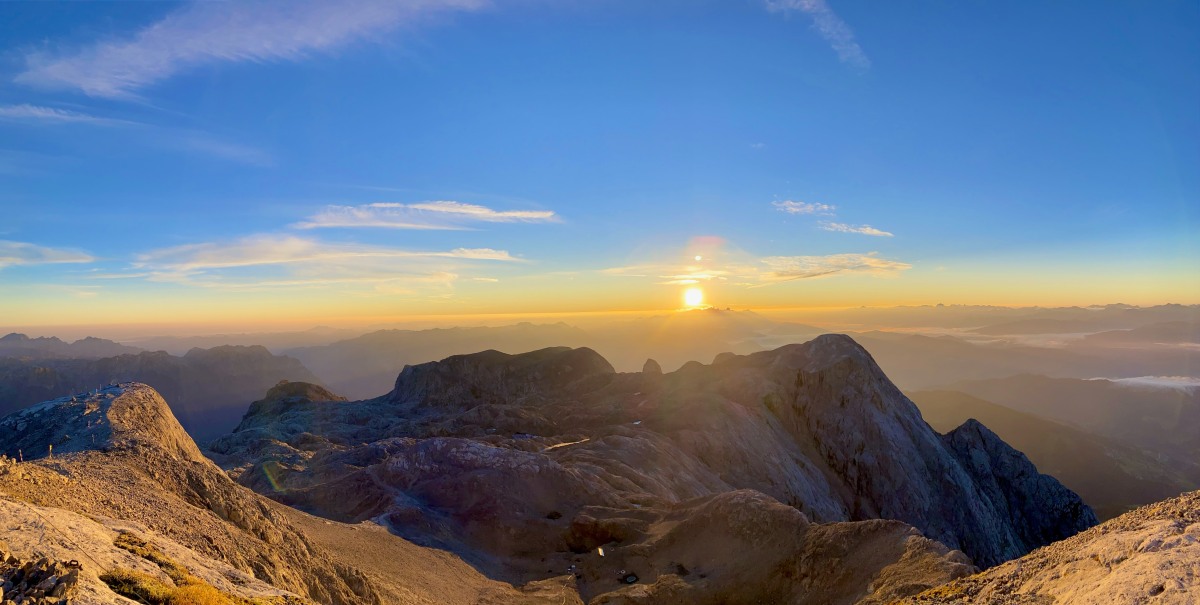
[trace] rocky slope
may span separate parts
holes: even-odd
[[[156,550],[187,569],[192,576],[226,594],[249,599],[261,599],[262,605],[310,602],[298,595],[281,590],[257,579],[251,574],[209,557],[204,556],[139,524],[103,517],[89,517],[58,508],[42,507],[0,497],[0,519],[4,522],[5,534],[0,546],[0,575],[13,586],[5,589],[5,598],[15,600],[17,594],[36,600],[35,591],[40,586],[48,602],[57,604],[64,598],[73,605],[113,605],[133,603],[115,593],[101,577],[113,570],[121,569],[147,575],[165,584],[173,582],[162,568],[151,560],[117,545],[134,541],[153,545]],[[19,472],[6,463],[4,473]],[[35,572],[40,567],[46,570],[40,574]]]
[[[594,599],[611,592],[616,578],[589,574],[606,548],[605,561],[621,561],[621,568],[657,598],[678,594],[681,603],[718,584],[741,585],[736,570],[722,570],[718,577],[673,572],[669,562],[693,568],[666,551],[715,529],[680,524],[679,509],[751,489],[758,509],[790,510],[792,529],[776,532],[813,536],[776,549],[781,554],[754,561],[775,570],[797,560],[794,573],[807,577],[820,564],[799,554],[804,548],[820,549],[808,524],[894,519],[903,524],[868,531],[849,524],[836,531],[892,533],[891,550],[868,568],[875,578],[904,555],[904,523],[951,549],[962,549],[980,566],[992,566],[1095,524],[1095,515],[1077,497],[1052,478],[1038,474],[1028,459],[973,423],[941,437],[922,421],[916,407],[888,381],[869,355],[847,336],[824,336],[805,344],[745,356],[722,354],[711,365],[690,363],[666,375],[649,362],[645,373],[620,374],[590,349],[552,348],[514,356],[492,351],[404,368],[388,396],[361,402],[318,401],[310,396],[257,404],[234,433],[211,444],[217,458],[241,483],[283,502],[342,522],[376,518],[402,537],[453,550],[493,576],[524,582],[569,571],[576,575],[581,595]],[[951,552],[924,551],[921,556],[940,560],[942,573],[965,560]],[[847,592],[847,599],[869,598],[868,583]],[[764,592],[741,596],[773,601],[778,595],[759,582]],[[614,551],[634,553],[628,559],[608,559]]]
[[[226,433],[237,424],[248,403],[281,379],[317,382],[316,377],[294,358],[273,355],[263,347],[222,346],[211,349],[194,349],[180,358],[163,352],[145,352],[98,359],[48,359],[36,360],[0,359],[0,414],[5,414],[35,403],[117,382],[136,381],[155,387],[170,402],[174,413],[194,438],[205,441]]]
[[[1070,538],[1037,550],[1026,556],[902,601],[911,605],[1108,605],[1114,603],[1169,605],[1191,605],[1200,600],[1200,491],[1137,509]]]
[[[123,384],[39,404],[0,419],[0,527],[4,527],[0,573],[14,585],[4,587],[6,599],[12,589],[31,596],[44,581],[51,593],[68,570],[78,570],[70,583],[70,603],[89,604],[133,603],[112,591],[121,586],[141,590],[207,592],[207,598],[169,602],[226,604],[279,605],[304,603],[418,605],[566,605],[582,603],[574,576],[563,565],[558,574],[517,587],[485,577],[453,554],[412,544],[373,522],[350,525],[307,515],[261,497],[235,483],[197,450],[156,391],[145,385]],[[932,554],[911,559],[925,567],[910,573],[931,586],[970,571],[937,545],[903,536],[916,554]],[[332,395],[322,388],[300,383],[281,383],[272,390],[275,404],[292,405]],[[273,413],[269,404],[255,409],[256,413]]]
[[[326,603],[381,602],[371,585],[353,568],[333,565],[265,501],[236,485],[198,450],[156,391],[144,385],[124,384],[89,394],[45,402],[0,419],[0,451],[11,459],[26,460],[0,478],[0,491],[11,500],[137,523],[208,558],[216,559],[272,585]]]

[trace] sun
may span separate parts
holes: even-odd
[[[688,288],[684,293],[684,301],[686,306],[691,307],[699,307],[703,302],[704,297],[703,292],[700,288]]]

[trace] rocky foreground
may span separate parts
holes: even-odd
[[[907,605],[1107,605],[1119,603],[1166,605],[1190,605],[1200,602],[1200,492],[1191,492],[1182,496],[1142,507],[1070,538],[1053,544],[979,574],[958,580],[903,601]]]
[[[399,540],[370,523],[351,526],[312,518],[259,496],[237,484],[200,453],[157,392],[143,384],[122,384],[85,394],[42,403],[0,420],[0,524],[5,529],[0,546],[23,568],[26,563],[76,561],[79,565],[69,603],[200,603],[220,605],[349,604],[516,603],[561,603],[565,587],[540,584],[521,590],[488,579],[454,557]],[[4,598],[15,599],[6,586]]]

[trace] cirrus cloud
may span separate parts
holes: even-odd
[[[861,274],[879,277],[891,277],[911,268],[911,264],[878,257],[877,253],[871,252],[864,254],[841,254],[818,256],[775,256],[762,258],[761,263],[766,266],[766,271],[759,273],[759,279],[768,284],[805,279],[822,278],[840,275]]]
[[[110,98],[135,98],[138,90],[196,67],[225,62],[248,62],[297,61],[317,52],[328,52],[365,39],[380,37],[396,28],[445,13],[476,10],[488,5],[487,0],[350,0],[342,2],[319,0],[276,1],[258,2],[192,2],[145,27],[129,38],[108,40],[66,53],[34,52],[25,57],[26,69],[15,78],[18,83],[44,88],[77,90],[90,96]]]
[[[893,237],[892,233],[877,229],[868,225],[862,225],[856,226],[843,223],[831,222],[824,222],[820,224],[823,230],[836,232],[861,234],[865,235],[887,237]]]
[[[813,26],[817,31],[833,48],[842,62],[864,69],[870,67],[870,61],[857,42],[851,29],[828,5],[825,0],[766,0],[766,5],[769,11],[786,13],[798,11],[809,15],[813,20]]]
[[[850,275],[864,275],[874,277],[893,277],[911,268],[912,264],[880,257],[877,252],[821,255],[751,257],[739,251],[717,253],[712,257],[693,263],[648,263],[602,269],[600,273],[613,276],[656,279],[658,285],[687,285],[713,281],[754,288],[798,280]]]
[[[109,126],[113,125],[132,124],[128,121],[100,117],[78,111],[28,104],[0,106],[0,120],[29,123],[60,124],[70,123]]]
[[[428,230],[452,230],[465,229],[464,224],[474,222],[503,223],[526,222],[557,222],[558,218],[555,212],[547,210],[512,210],[498,211],[485,206],[454,201],[430,201],[412,204],[392,203],[378,203],[356,206],[332,205],[294,226],[303,229],[326,228],[356,228],[365,227]]]
[[[790,214],[814,214],[831,215],[837,207],[820,203],[810,203],[787,200],[785,201],[777,201],[772,203],[778,210]]]
[[[186,245],[162,249],[139,255],[133,267],[183,272],[267,265],[346,262],[358,259],[408,259],[431,258],[502,261],[521,261],[505,251],[486,248],[458,248],[447,251],[418,251],[354,244],[336,244],[298,237],[254,236],[228,244],[207,243]]]
[[[32,265],[66,263],[89,263],[96,260],[92,255],[77,250],[47,247],[30,243],[5,240],[0,240],[0,269],[8,266],[19,265]]]
[[[456,248],[448,250],[421,251],[350,243],[332,243],[308,238],[274,235],[257,235],[230,242],[210,242],[159,249],[139,255],[131,266],[131,272],[111,276],[206,287],[239,290],[255,290],[285,288],[339,288],[346,292],[361,292],[365,287],[378,293],[412,293],[433,287],[447,289],[477,262],[519,263],[524,261],[502,250],[487,248]]]

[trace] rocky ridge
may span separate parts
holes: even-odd
[[[374,519],[408,539],[454,551],[491,575],[522,583],[571,572],[583,597],[602,600],[618,589],[618,571],[637,577],[636,588],[659,600],[676,593],[684,603],[736,574],[727,568],[705,578],[672,572],[681,561],[656,558],[674,510],[725,494],[751,493],[747,507],[781,505],[799,516],[787,532],[815,538],[823,535],[798,529],[832,524],[854,533],[846,523],[886,519],[932,540],[943,578],[970,560],[953,551],[961,548],[980,566],[991,566],[1095,524],[1095,515],[1072,494],[982,427],[969,426],[944,437],[932,431],[862,348],[845,336],[831,336],[748,356],[721,355],[710,366],[692,362],[667,375],[649,362],[644,373],[620,374],[590,349],[551,348],[516,356],[490,351],[404,368],[389,395],[361,402],[313,401],[261,405],[230,435],[211,444],[216,457],[242,483],[281,502],[342,522]],[[795,558],[799,542],[756,562],[776,567]],[[709,529],[693,528],[671,539],[682,544]],[[896,559],[864,566],[877,576]],[[867,582],[848,600],[870,598]],[[802,559],[797,573],[806,574],[815,561]],[[745,598],[774,599],[765,591]]]

